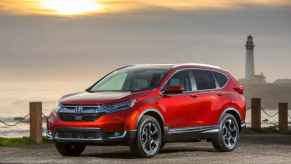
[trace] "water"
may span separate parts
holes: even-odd
[[[89,86],[92,82],[85,81],[79,82],[36,82],[31,82],[1,82],[0,89],[0,120],[6,121],[10,124],[13,124],[14,120],[14,117],[22,117],[29,113],[29,102],[34,101],[39,101],[43,102],[43,114],[48,115],[56,106],[59,98],[66,94],[75,92],[82,91]],[[0,124],[0,136],[10,137],[11,136],[15,137],[18,136],[29,136],[29,125],[26,123],[22,123],[14,127],[7,127]]]
[[[58,99],[62,96],[66,94],[83,90],[89,86],[88,82],[29,82],[23,82],[21,83],[14,82],[10,83],[1,83],[0,88],[0,118],[7,117],[15,117],[15,116],[19,117],[23,116],[28,113],[29,109],[29,102],[34,101],[39,101],[43,102],[43,112],[47,114],[54,109],[57,103]]]

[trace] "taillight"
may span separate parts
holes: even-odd
[[[234,90],[240,94],[244,94],[244,87],[241,85],[234,87]]]

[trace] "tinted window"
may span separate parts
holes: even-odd
[[[186,91],[191,91],[191,79],[190,81],[189,71],[181,71],[177,73],[168,81],[168,82],[166,86],[177,85],[181,85],[184,89]]]
[[[214,75],[220,87],[223,87],[227,81],[227,77],[226,76],[222,74],[217,72],[213,72]]]
[[[213,76],[212,72],[205,70],[193,70],[194,78],[195,76],[197,90],[198,90],[215,89],[216,87],[215,80]]]

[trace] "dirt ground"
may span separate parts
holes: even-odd
[[[226,153],[215,152],[210,143],[203,142],[197,143],[173,143],[167,144],[160,154],[153,158],[149,159],[142,159],[136,158],[130,154],[128,147],[97,147],[91,146],[86,148],[85,152],[79,157],[63,157],[57,153],[53,144],[37,145],[21,147],[0,147],[0,163],[57,163],[80,164],[91,163],[98,164],[96,163],[109,164],[121,163],[128,164],[132,163],[153,164],[157,163],[160,164],[184,164],[189,163],[221,164],[219,163],[228,164],[277,164],[281,163],[287,164],[291,163],[291,135],[265,134],[250,134],[248,135],[242,135],[240,148],[234,152]]]

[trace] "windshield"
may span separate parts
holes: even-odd
[[[123,92],[130,91],[132,92],[145,90],[152,89],[156,87],[160,84],[160,82],[167,70],[168,69],[154,68],[123,68],[125,69],[118,70],[113,72],[106,76],[95,84],[88,90],[89,92],[108,91],[116,91]]]

